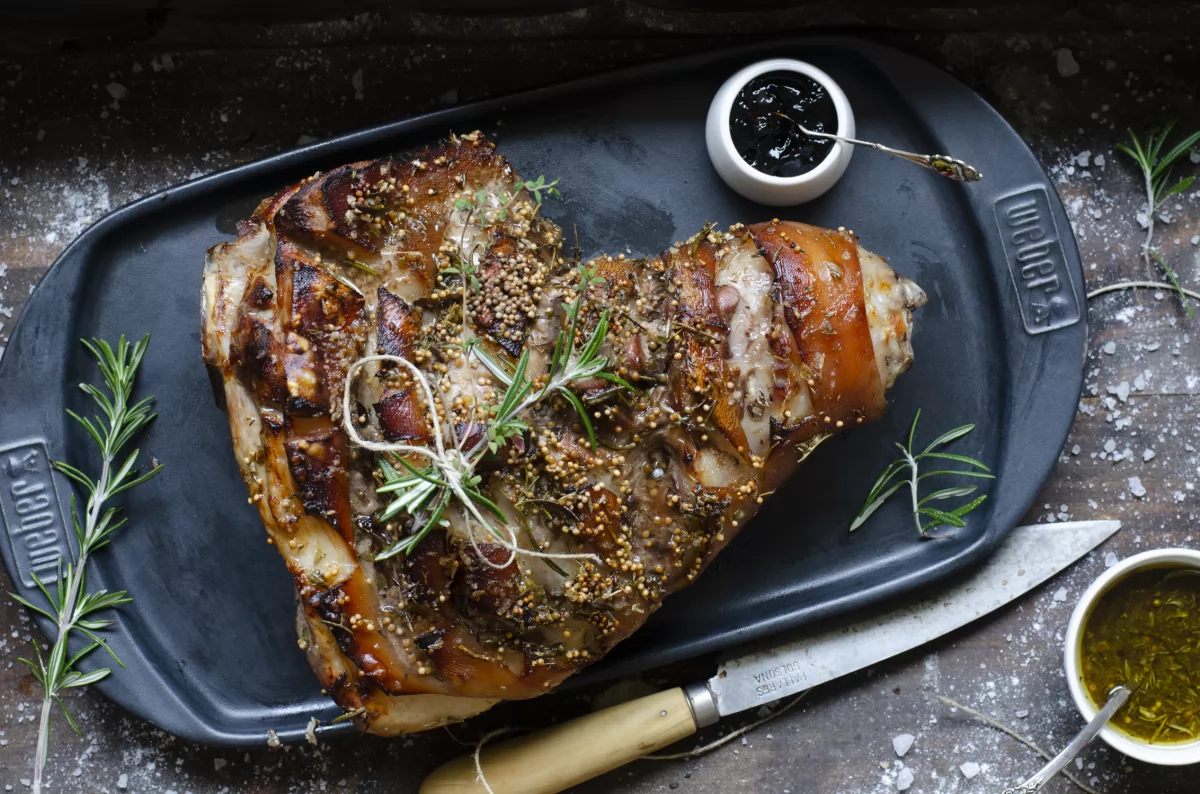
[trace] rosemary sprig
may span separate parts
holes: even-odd
[[[375,559],[384,559],[412,549],[440,522],[454,496],[469,509],[486,511],[506,528],[509,522],[503,511],[481,492],[481,477],[475,474],[475,468],[487,453],[495,453],[512,439],[529,430],[529,425],[522,417],[525,411],[554,394],[561,395],[577,412],[592,449],[599,445],[585,405],[569,387],[575,381],[596,377],[632,391],[634,386],[606,369],[610,361],[599,353],[608,332],[608,310],[602,311],[596,326],[582,347],[577,350],[574,342],[587,289],[592,285],[604,283],[604,279],[596,275],[596,268],[580,264],[578,294],[574,301],[565,305],[565,330],[560,331],[553,347],[544,385],[538,390],[527,376],[529,352],[524,350],[512,372],[477,345],[469,348],[474,357],[506,387],[499,403],[489,407],[481,438],[468,450],[459,449],[444,459],[431,455],[431,465],[419,471],[400,456],[395,458],[408,472],[402,473],[384,459],[380,458],[384,484],[377,489],[378,494],[396,494],[395,498],[379,515],[380,521],[388,521],[404,512],[414,517],[415,531],[387,547]]]
[[[1171,121],[1160,130],[1151,130],[1142,142],[1131,129],[1129,134],[1132,145],[1117,144],[1116,148],[1135,161],[1143,175],[1147,204],[1147,219],[1146,236],[1142,246],[1143,259],[1148,269],[1152,258],[1161,266],[1174,286],[1189,317],[1193,318],[1194,314],[1189,300],[1174,271],[1154,246],[1155,220],[1159,210],[1173,196],[1181,194],[1190,188],[1197,178],[1192,174],[1172,184],[1172,172],[1175,164],[1200,142],[1200,130],[1188,135],[1164,154],[1162,150],[1175,123]]]
[[[591,335],[576,355],[575,340],[580,314],[587,290],[593,284],[602,285],[606,280],[596,275],[597,266],[589,267],[581,262],[577,267],[580,276],[579,293],[575,301],[565,307],[568,329],[559,333],[552,350],[546,385],[538,396],[538,400],[556,392],[564,397],[576,411],[593,450],[597,449],[597,439],[586,408],[576,394],[566,387],[574,381],[595,377],[612,383],[618,387],[633,391],[633,386],[618,376],[606,370],[609,363],[607,357],[598,354],[607,336],[609,323],[609,310],[603,310]]]
[[[151,397],[131,404],[134,382],[149,342],[149,335],[131,347],[122,335],[115,350],[107,341],[94,339],[82,342],[97,360],[108,394],[90,383],[80,384],[80,388],[98,404],[102,415],[88,418],[67,410],[71,417],[79,422],[101,449],[101,470],[95,479],[68,463],[55,461],[54,466],[88,493],[83,519],[77,512],[74,494],[71,500],[72,523],[78,544],[78,557],[61,568],[54,593],[35,575],[35,582],[48,603],[40,606],[16,594],[11,594],[16,601],[56,623],[56,635],[46,658],[34,641],[35,660],[22,658],[44,690],[31,790],[40,794],[49,747],[50,717],[54,703],[58,704],[71,727],[81,733],[62,699],[63,691],[99,682],[111,674],[111,668],[98,668],[84,673],[75,666],[97,648],[103,649],[118,665],[125,666],[98,632],[116,623],[113,619],[97,617],[97,612],[131,602],[125,590],[86,592],[86,565],[91,554],[109,543],[112,534],[128,521],[119,515],[119,509],[107,505],[114,497],[144,483],[159,473],[162,467],[155,462],[145,474],[136,473],[139,451],[135,450],[118,463],[124,447],[156,416],[150,412]],[[68,648],[73,631],[85,636],[88,642],[72,654]]]
[[[919,496],[919,483],[926,478],[948,475],[984,479],[995,479],[986,465],[970,457],[937,451],[941,447],[968,434],[976,427],[973,423],[952,429],[935,438],[923,451],[914,454],[914,437],[920,414],[918,410],[911,425],[906,444],[896,444],[903,456],[888,466],[872,486],[863,506],[850,527],[851,532],[863,525],[883,503],[903,486],[908,485],[911,493],[913,519],[920,535],[926,537],[929,530],[944,524],[960,528],[966,525],[962,517],[986,501],[986,495],[982,495],[950,511],[927,506],[930,502],[971,495],[978,489],[974,486],[959,486],[940,489],[923,497]],[[943,460],[965,464],[969,469],[946,469],[920,473],[920,463],[926,459]],[[901,474],[908,474],[905,478],[895,481]],[[924,523],[923,516],[929,517]]]

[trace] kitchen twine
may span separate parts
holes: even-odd
[[[441,425],[434,407],[433,390],[426,377],[416,365],[403,357],[391,355],[371,355],[358,360],[348,369],[343,390],[343,427],[353,442],[363,448],[377,452],[424,456],[429,460],[453,494],[465,506],[468,538],[476,554],[490,567],[502,569],[512,564],[519,555],[548,559],[590,559],[600,565],[601,561],[597,554],[548,553],[520,548],[512,526],[505,525],[506,537],[482,514],[462,486],[463,478],[474,475],[474,464],[470,459],[481,447],[464,452],[463,448],[467,434],[460,438],[451,423],[447,423],[453,448],[448,451],[443,442]],[[398,443],[370,441],[361,437],[354,426],[351,408],[351,393],[355,375],[361,367],[374,362],[388,362],[400,364],[408,368],[423,390],[426,400],[426,414],[431,421],[436,449]],[[483,552],[478,543],[472,518],[481,525],[504,547],[509,550],[511,556],[502,563],[494,563]],[[442,404],[448,416],[450,411],[442,396]]]

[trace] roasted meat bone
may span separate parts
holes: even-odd
[[[539,202],[481,133],[471,133],[402,159],[360,162],[315,175],[263,202],[233,240],[210,249],[204,269],[203,358],[220,382],[239,466],[258,514],[296,581],[299,640],[325,690],[369,732],[386,735],[424,730],[474,715],[498,701],[544,694],[637,630],[668,594],[693,581],[821,439],[881,415],[886,390],[911,362],[912,311],[925,295],[847,232],[779,221],[704,231],[649,260],[601,257],[588,264],[589,280],[562,254],[562,231],[539,214]],[[580,346],[605,315],[609,328],[598,352],[633,390],[594,376],[567,384],[589,413],[598,444],[593,448],[575,408],[561,393],[538,401],[522,417],[529,426],[479,462],[480,489],[508,520],[503,537],[484,529],[453,499],[438,525],[408,552],[377,560],[381,551],[417,530],[420,519],[403,513],[381,522],[390,495],[376,491],[399,453],[371,451],[357,443],[426,446],[477,437],[505,389],[481,360],[511,366],[528,350],[528,377],[541,384],[570,305],[577,301]]]

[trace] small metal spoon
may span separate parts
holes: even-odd
[[[1040,771],[1018,786],[1004,790],[1003,794],[1033,794],[1041,790],[1044,785],[1070,763],[1099,733],[1112,717],[1126,702],[1132,691],[1126,686],[1122,685],[1114,688],[1109,694],[1108,701],[1095,717],[1077,734],[1071,742]]]
[[[982,178],[982,173],[962,160],[943,154],[925,155],[898,150],[881,144],[810,130],[782,112],[776,111],[775,114],[795,124],[803,134],[809,137],[823,138],[854,145],[870,147],[882,152],[904,159],[935,171],[939,174],[958,181],[976,182]]]

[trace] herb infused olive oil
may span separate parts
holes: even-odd
[[[1200,739],[1200,570],[1185,568],[1156,568],[1135,573],[1122,580],[1101,596],[1085,623],[1081,641],[1081,676],[1085,689],[1098,708],[1105,702],[1109,690],[1126,683],[1134,693],[1110,723],[1133,737],[1152,743],[1181,743]]]

